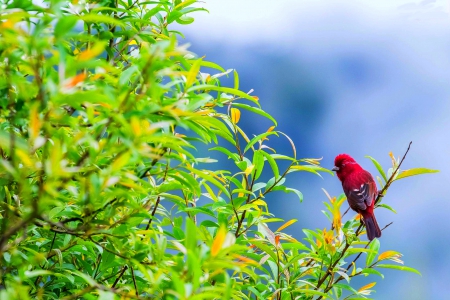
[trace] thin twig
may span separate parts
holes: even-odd
[[[130,264],[130,268],[132,276],[134,286],[135,290],[135,294],[138,298],[139,294],[137,286],[136,281],[136,280],[133,267]]]
[[[377,204],[382,196],[387,190],[394,180],[394,179],[396,175],[407,155],[410,149],[412,142],[411,140],[410,142],[407,149],[400,162],[393,173],[391,175],[389,179],[386,183],[382,190],[379,193],[376,199],[375,204]]]
[[[122,276],[123,276],[124,272],[128,269],[128,267],[126,264],[124,267],[123,265],[121,272],[120,271],[119,275],[114,282],[112,286],[113,289],[117,284]]]

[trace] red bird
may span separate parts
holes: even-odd
[[[361,214],[366,228],[368,239],[371,240],[381,237],[381,231],[377,223],[374,213],[374,207],[378,192],[376,183],[371,174],[362,168],[353,158],[346,154],[340,154],[335,159],[335,167],[331,170],[335,171],[342,184],[344,192],[346,196],[350,207],[355,211]]]

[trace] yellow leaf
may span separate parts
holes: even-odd
[[[332,210],[333,216],[333,225],[336,230],[336,234],[337,232],[338,234],[341,227],[342,222],[341,220],[341,216],[339,208],[339,207],[334,206],[336,207],[333,207],[333,212]]]
[[[259,101],[259,97],[255,96],[252,96],[253,99],[257,101]]]
[[[358,291],[359,292],[370,289],[371,288],[375,286],[376,284],[376,282],[371,282],[373,283],[370,283],[360,288]]]
[[[288,221],[277,229],[276,232],[279,232],[291,225],[296,222],[297,222],[297,219],[293,219],[289,221]]]
[[[239,132],[247,143],[251,142],[250,141],[250,140],[243,130],[241,128],[237,127],[238,132]]]
[[[352,262],[353,268],[353,272],[352,270],[351,276],[354,276],[356,273],[356,265],[354,261]]]
[[[247,175],[249,175],[252,171],[254,169],[254,165],[251,165],[245,169],[244,173]]]
[[[259,206],[263,206],[267,207],[267,203],[263,200],[259,199],[259,200],[254,201],[251,203]]]
[[[392,152],[389,152],[389,155],[392,161],[393,166],[395,167],[396,165],[396,160]]]
[[[270,132],[274,130],[275,128],[275,126],[271,126],[267,131],[268,132]]]
[[[221,226],[217,233],[216,237],[214,238],[213,243],[211,249],[211,254],[212,256],[216,256],[219,252],[222,247],[225,240],[226,234],[227,234],[227,230],[225,226]]]
[[[321,240],[316,239],[316,243],[319,249],[320,247],[321,249],[322,243],[319,241]]]
[[[33,105],[30,111],[30,115],[29,130],[31,139],[34,139],[38,137],[40,130],[42,124],[40,118],[39,119],[38,105]]]
[[[237,124],[239,122],[241,113],[240,114],[240,110],[236,108],[231,108],[231,119],[233,123],[233,124]]]
[[[238,260],[240,262],[244,262],[244,263],[256,266],[259,266],[259,264],[255,261],[246,257],[245,257],[241,255],[236,254],[232,254],[232,256]]]
[[[130,121],[133,131],[136,136],[140,136],[142,132],[141,130],[141,126],[139,120],[136,116],[132,116]]]
[[[195,112],[195,114],[200,115],[207,115],[215,111],[208,109],[205,110],[200,110]]]
[[[400,254],[399,252],[391,250],[387,251],[386,251],[379,255],[378,260],[381,261],[379,260],[384,260]]]
[[[1,23],[0,24],[0,28],[9,29],[10,29],[14,28],[14,24],[16,24],[11,20],[7,19],[7,20]]]
[[[333,232],[332,230],[328,231],[325,228],[323,231],[324,240],[326,244],[331,244],[331,243],[333,240]]]
[[[86,61],[91,59],[99,55],[104,51],[104,46],[106,46],[102,43],[98,43],[96,44],[90,48],[78,54],[77,58],[81,61]]]
[[[16,149],[16,154],[20,159],[20,160],[25,166],[30,167],[33,165],[32,160],[31,160],[29,155],[24,151],[20,149]]]
[[[116,158],[112,164],[112,170],[115,171],[119,170],[127,164],[131,155],[130,151],[125,153],[116,157]]]
[[[202,59],[195,60],[191,67],[187,76],[186,82],[186,86],[185,88],[186,90],[193,85],[200,70]]]

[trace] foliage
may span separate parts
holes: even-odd
[[[265,197],[272,192],[294,193],[302,200],[301,192],[283,185],[291,172],[332,173],[319,165],[319,159],[297,159],[295,146],[288,136],[276,129],[276,121],[261,108],[257,97],[239,90],[238,74],[196,56],[176,40],[182,34],[170,28],[173,23],[186,24],[193,22],[192,13],[205,10],[195,0],[147,1],[45,1],[40,5],[21,0],[3,1],[0,28],[0,119],[0,214],[0,299],[113,299],[120,298],[181,299],[267,299],[355,298],[368,296],[375,283],[356,289],[349,284],[354,276],[382,275],[378,269],[387,268],[418,272],[401,264],[399,252],[389,250],[379,254],[380,241],[362,241],[363,228],[359,220],[353,218],[343,223],[340,212],[345,196],[329,197],[326,214],[333,225],[331,230],[304,230],[304,243],[284,233],[284,229],[297,220],[287,221],[275,231],[269,230],[268,223],[281,222],[268,211]],[[241,115],[270,119],[274,126],[252,138],[238,126]],[[399,160],[393,159],[393,167],[387,175],[372,157],[382,177],[381,186],[389,187],[393,180],[432,171],[425,169],[398,171]],[[199,156],[195,146],[202,142],[213,151],[219,151],[231,162],[226,170],[216,170],[212,159]],[[292,154],[279,154],[268,144],[285,138],[292,145]],[[234,75],[234,87],[222,87],[220,78]],[[271,170],[271,179],[262,175],[264,170]],[[380,202],[377,207],[392,208]],[[358,260],[364,252],[365,262]],[[397,264],[385,264],[389,260]]]

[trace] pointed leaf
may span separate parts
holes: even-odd
[[[359,292],[366,290],[368,290],[376,285],[376,282],[371,282],[373,283],[370,283],[360,288],[358,291]]]
[[[440,171],[438,170],[436,170],[424,168],[416,168],[412,169],[406,170],[400,172],[395,179],[396,180],[398,180],[407,177],[412,176],[429,173],[436,173]]]
[[[371,250],[367,255],[366,262],[366,266],[370,266],[372,263],[375,257],[378,253],[380,245],[380,243],[378,239],[374,239],[370,244],[369,249]]]
[[[421,275],[421,273],[417,270],[413,268],[399,265],[393,265],[383,264],[379,264],[375,267],[382,268],[394,269],[398,270],[411,272],[415,273],[419,275]]]
[[[233,103],[233,106],[236,107],[247,110],[254,113],[258,114],[267,118],[272,121],[276,126],[277,124],[277,123],[275,119],[269,114],[259,108],[251,106],[245,104],[237,103]]]
[[[370,159],[375,166],[382,177],[383,177],[385,183],[386,181],[387,183],[387,179],[388,180],[384,171],[380,164],[378,163],[379,162],[372,157],[370,156],[365,156],[365,157]]]
[[[288,221],[277,229],[276,232],[279,232],[291,225],[298,221],[297,219],[293,219],[289,221]]]

